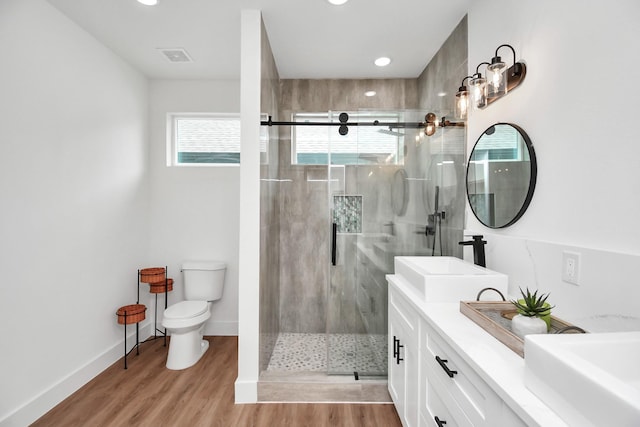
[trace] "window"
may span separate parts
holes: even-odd
[[[240,117],[236,114],[168,114],[168,121],[170,133],[168,144],[168,165],[240,164]]]
[[[337,126],[292,126],[292,163],[296,164],[343,165],[370,164],[403,164],[402,153],[403,133],[380,126],[350,126],[348,134],[343,136],[339,134]],[[396,112],[349,112],[349,122],[371,123],[377,120],[384,123],[400,123],[400,115]],[[325,112],[321,113],[294,113],[292,122],[338,122],[338,113]]]

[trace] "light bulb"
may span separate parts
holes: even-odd
[[[489,81],[488,94],[487,94],[489,98],[494,99],[498,98],[506,94],[507,90],[507,86],[506,82],[507,76],[506,74],[507,70],[506,64],[501,61],[500,57],[496,57],[492,59],[492,64],[487,67],[487,76],[490,72],[491,74]]]
[[[492,80],[492,84],[496,89],[499,88],[502,80],[502,73],[498,72],[494,72],[493,75]]]
[[[486,95],[486,78],[478,77],[473,80],[471,84],[473,87],[473,98],[472,96],[474,107],[477,109],[485,107],[487,102]]]
[[[458,98],[458,108],[459,116],[460,118],[464,118],[467,116],[468,100],[466,95],[463,95]]]
[[[461,86],[458,91],[456,95],[455,104],[455,114],[456,118],[463,120],[467,119],[468,109],[468,105],[469,101],[468,96],[468,92],[465,86]]]

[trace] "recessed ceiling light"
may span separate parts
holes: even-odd
[[[144,5],[150,6],[157,5],[158,1],[159,0],[136,0],[140,3]]]
[[[448,94],[445,92],[439,92],[437,95],[437,96],[442,97],[446,96]]]
[[[372,97],[376,95],[376,91],[370,90],[365,92],[365,96],[370,97]]]
[[[376,66],[383,67],[389,65],[391,61],[391,59],[387,57],[379,57],[381,58],[377,58],[374,62]]]
[[[333,5],[341,5],[345,4],[348,0],[329,0],[327,1]]]

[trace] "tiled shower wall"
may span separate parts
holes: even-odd
[[[416,177],[427,181],[414,181],[410,188],[413,192],[409,198],[408,221],[418,224],[425,224],[426,216],[435,210],[435,186],[439,185],[439,210],[445,212],[441,225],[442,237],[442,255],[462,257],[462,247],[457,243],[463,240],[464,218],[466,195],[465,149],[466,139],[466,127],[450,127],[437,130],[436,135],[424,139],[420,145],[408,145],[408,158],[418,160],[405,162],[405,168],[409,177]],[[465,16],[429,63],[418,79],[419,109],[434,112],[438,118],[445,117],[455,123],[454,110],[454,98],[462,80],[467,74],[468,45],[467,40],[467,17]],[[433,247],[433,240],[413,234],[413,239],[422,239],[429,247]],[[411,234],[407,233],[406,239],[411,241]],[[435,249],[440,247],[439,237]]]
[[[326,166],[291,165],[291,127],[280,127],[280,177],[292,181],[283,185],[280,209],[280,259],[281,263],[280,282],[280,332],[325,333],[327,326],[327,309],[353,312],[355,305],[354,294],[349,287],[342,287],[337,282],[348,279],[342,270],[344,259],[333,270],[332,286],[344,288],[339,301],[330,301],[328,292],[331,234],[329,191],[327,182],[328,174]],[[354,111],[365,108],[386,110],[415,108],[417,104],[416,79],[388,79],[384,80],[281,80],[281,118],[289,121],[293,112]],[[364,97],[365,90],[376,90],[377,97]],[[346,167],[348,175],[356,167]],[[363,196],[364,205],[372,199]],[[345,329],[352,329],[354,325],[345,324]],[[338,317],[339,313],[330,313],[329,317]],[[346,254],[346,249],[339,248],[339,253]],[[386,165],[381,168],[394,168]]]
[[[260,331],[260,370],[266,369],[279,332],[279,297],[280,271],[279,246],[271,243],[278,240],[280,223],[279,216],[280,183],[278,181],[278,127],[268,128],[262,127],[261,132],[268,132],[268,139],[266,152],[261,153],[260,220]],[[278,120],[279,86],[279,76],[263,24],[262,29],[262,54],[261,111],[267,112],[273,116],[274,120]]]

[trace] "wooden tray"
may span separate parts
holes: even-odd
[[[460,301],[460,311],[485,330],[520,356],[524,358],[524,340],[514,334],[511,330],[511,319],[517,312],[514,306],[511,302],[497,301],[474,302]],[[551,328],[549,333],[553,333],[563,328],[573,325],[551,315]]]

